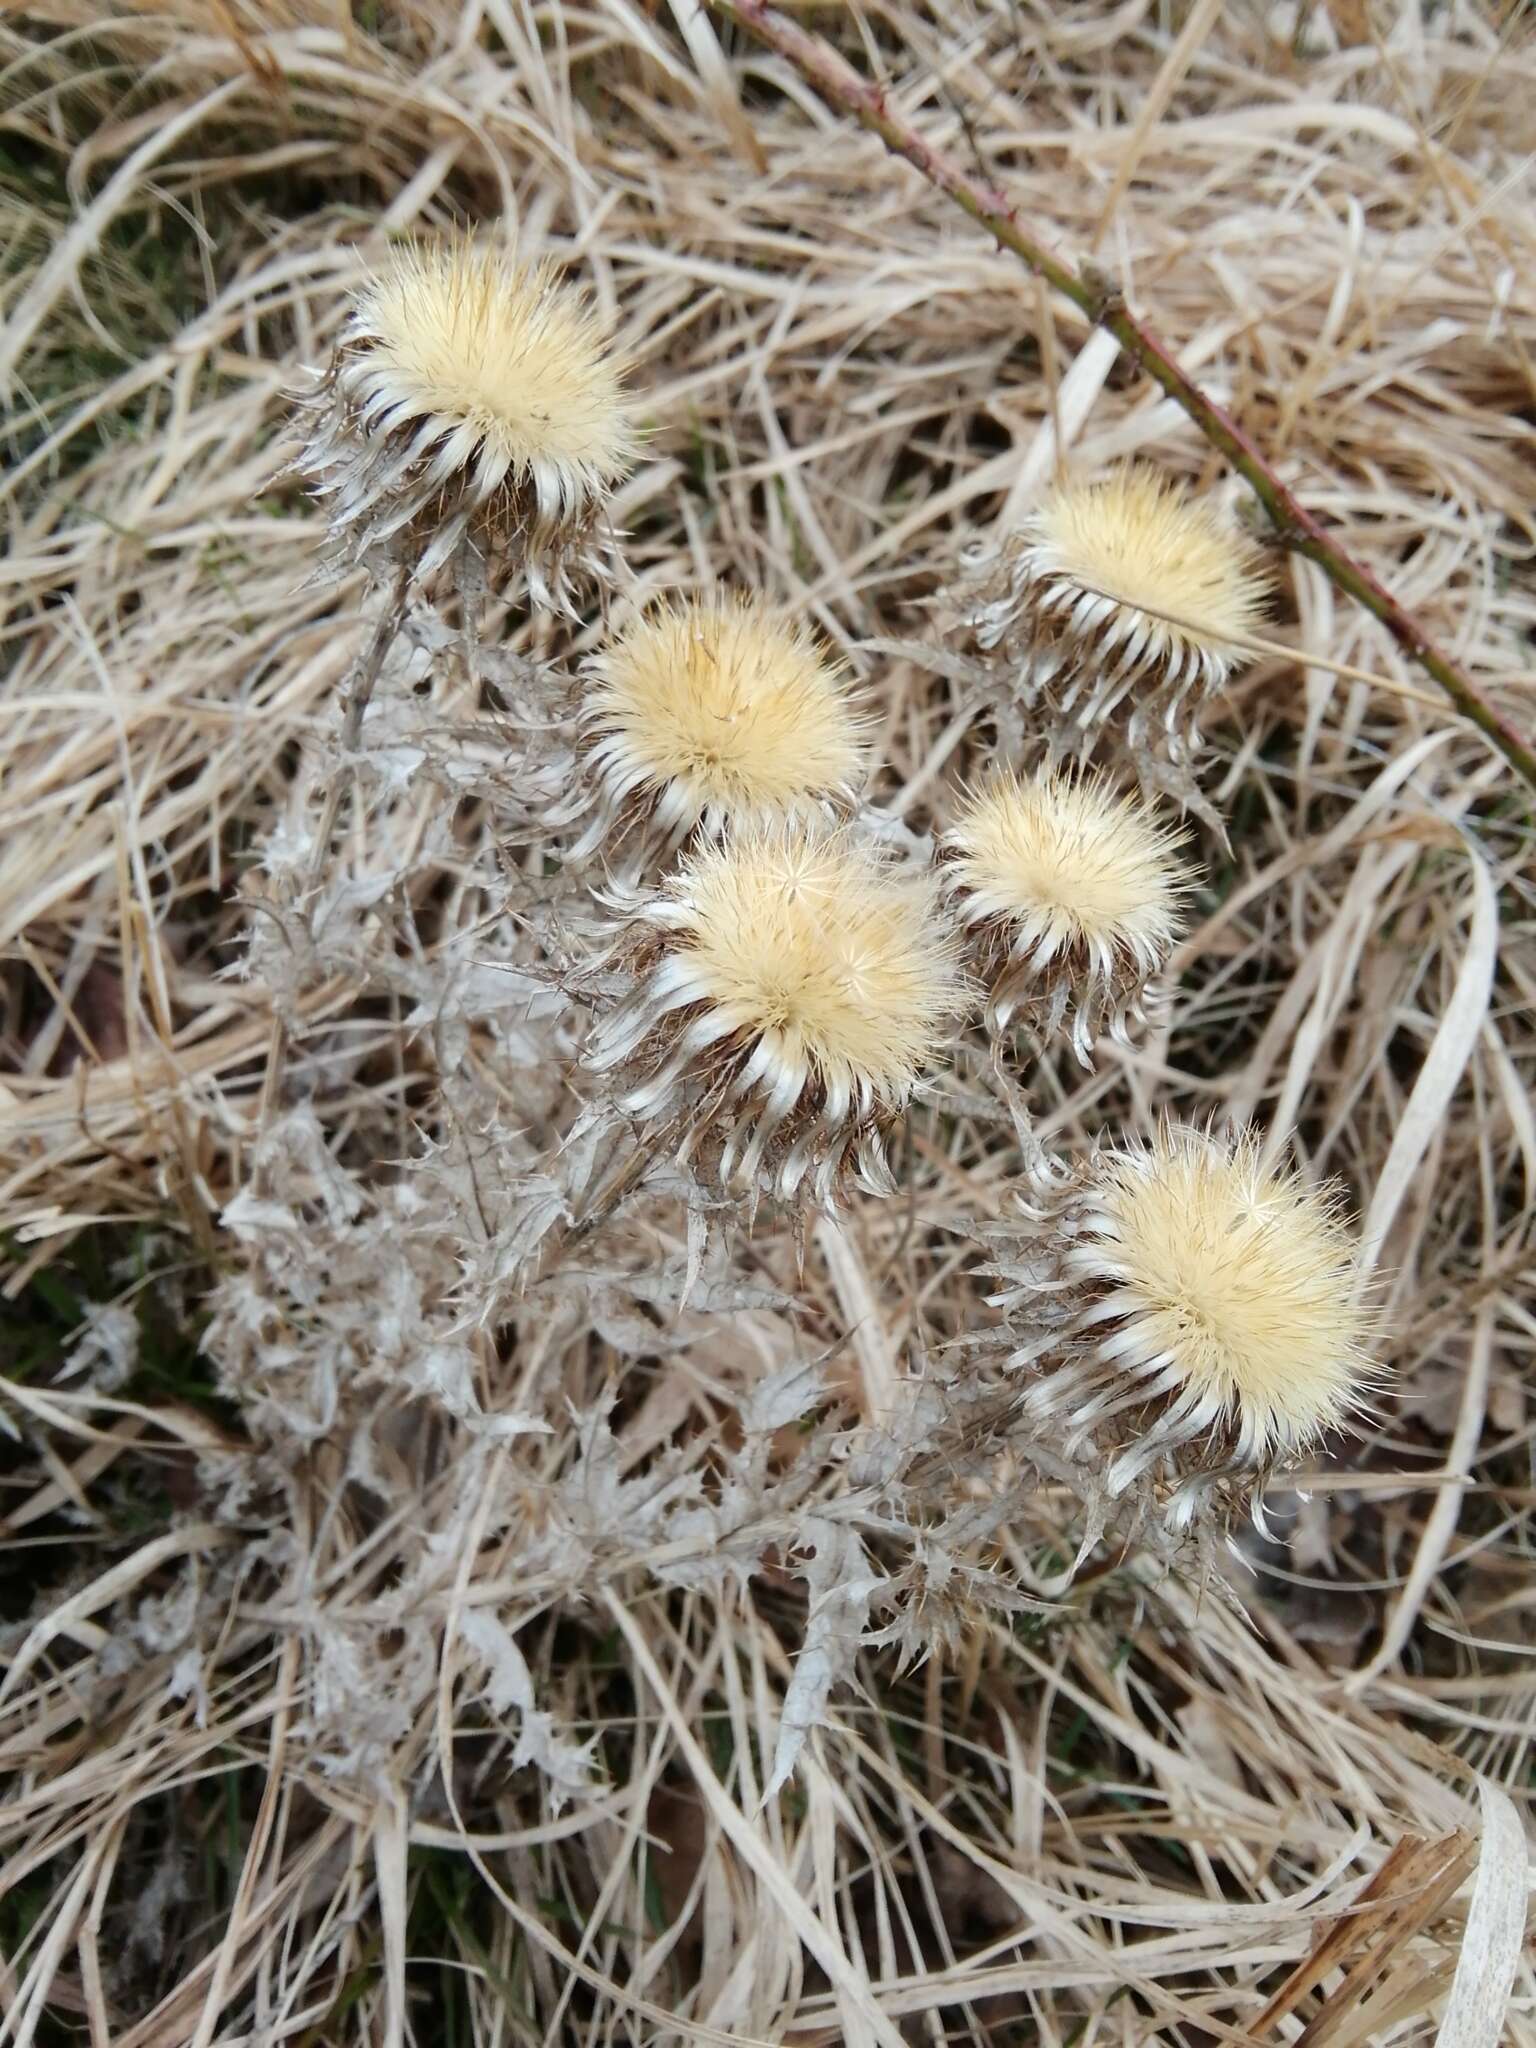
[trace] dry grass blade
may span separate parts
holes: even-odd
[[[1399,1841],[1361,1892],[1349,1912],[1321,1933],[1313,1949],[1250,2024],[1255,2040],[1275,2031],[1336,1971],[1344,1969],[1343,1980],[1319,2005],[1296,2038],[1312,2048],[1333,2037],[1401,1945],[1459,1887],[1473,1864],[1474,1850],[1469,1838],[1459,1833],[1432,1843],[1406,1836]]]
[[[1491,2048],[1502,2036],[1506,2011],[1524,1940],[1530,1888],[1529,1849],[1519,1812],[1505,1793],[1485,1781],[1479,1786],[1483,1820],[1483,1836],[1464,1938],[1438,2039],[1438,2048]]]

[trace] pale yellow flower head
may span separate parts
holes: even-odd
[[[676,1121],[705,1100],[711,1118],[730,1126],[722,1175],[757,1182],[767,1159],[775,1192],[790,1196],[809,1177],[825,1199],[854,1154],[860,1181],[884,1192],[890,1183],[879,1148],[881,1124],[903,1108],[938,1055],[966,995],[956,947],[930,874],[906,872],[844,830],[784,823],[747,828],[693,851],[637,920],[646,940],[641,985],[595,1032],[588,1063],[601,1073],[625,1066],[637,1074],[620,1101],[632,1113]]]
[[[1082,1057],[1101,1018],[1118,1032],[1135,1011],[1150,977],[1165,967],[1182,925],[1190,875],[1176,854],[1180,838],[1142,796],[1118,792],[1101,777],[1044,767],[1024,777],[1009,769],[996,771],[963,800],[943,840],[946,877],[963,921],[977,940],[983,978],[991,989],[990,1022],[999,1029],[1019,1010],[1038,1028],[1051,1028],[1070,1016]]]
[[[994,1269],[1011,1284],[994,1299],[1007,1310],[1014,1367],[1030,1375],[1022,1406],[1044,1438],[1091,1465],[1110,1499],[1149,1481],[1175,1527],[1188,1523],[1214,1488],[1251,1498],[1275,1469],[1303,1457],[1365,1410],[1380,1378],[1370,1351],[1377,1324],[1339,1194],[1265,1158],[1260,1141],[1251,1131],[1225,1138],[1203,1129],[1169,1123],[1148,1139],[1105,1148],[1077,1173],[1030,1190],[1019,1226],[1023,1243]]]
[[[1073,627],[1115,649],[1136,639],[1144,662],[1175,673],[1197,666],[1203,675],[1224,678],[1241,656],[1233,641],[1252,635],[1262,617],[1267,594],[1254,547],[1205,502],[1150,467],[1128,466],[1099,481],[1066,485],[1053,492],[1027,527],[1036,578],[1055,583],[1054,609],[1070,618]]]
[[[669,839],[701,822],[709,829],[793,816],[827,801],[848,801],[864,775],[867,721],[854,706],[846,673],[799,622],[778,616],[758,596],[724,595],[657,608],[634,620],[589,664],[586,718],[594,739],[589,764],[601,780],[606,817],[627,803],[644,807]]]
[[[1201,706],[1248,657],[1243,646],[1263,616],[1269,589],[1256,546],[1212,503],[1146,465],[1131,465],[1100,479],[1056,486],[1015,533],[970,547],[958,600],[959,618],[979,651],[980,684],[994,698],[1000,733],[1008,746],[1042,736],[1057,755],[1123,754],[1148,789],[1173,796],[1219,830],[1219,823],[1195,776]]]
[[[349,559],[365,559],[381,548],[407,549],[427,574],[469,538],[486,556],[515,558],[539,594],[548,576],[558,587],[563,554],[586,538],[611,491],[632,466],[637,444],[621,359],[607,345],[602,327],[583,296],[561,283],[550,261],[528,262],[490,243],[459,238],[399,245],[360,289],[317,404],[319,424],[304,460],[330,510],[333,536]]]

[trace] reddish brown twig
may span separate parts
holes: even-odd
[[[1432,676],[1466,719],[1479,728],[1529,785],[1536,789],[1536,750],[1433,642],[1409,611],[1315,519],[1285,485],[1240,425],[1197,387],[1148,325],[1128,308],[1113,282],[1091,268],[1077,269],[1041,244],[1020,221],[1017,208],[999,188],[962,170],[891,108],[884,88],[865,79],[823,39],[809,33],[762,0],[712,0],[715,6],[785,58],[829,103],[854,116],[1040,276],[1078,307],[1092,324],[1105,328],[1187,415],[1256,493],[1273,525],[1290,547],[1317,563],[1330,580],[1381,621],[1405,652]]]

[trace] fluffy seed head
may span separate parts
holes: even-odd
[[[1128,466],[1097,482],[1068,484],[1055,490],[1015,536],[972,552],[961,612],[982,651],[1000,656],[1005,670],[996,687],[1032,709],[1040,703],[1055,716],[1054,745],[1086,753],[1105,730],[1122,731],[1144,779],[1198,808],[1188,764],[1199,743],[1198,708],[1243,659],[1234,641],[1251,635],[1263,615],[1268,591],[1255,548],[1210,506],[1148,466]]]
[[[682,888],[677,940],[706,999],[774,1049],[779,1059],[838,1091],[867,1092],[885,1108],[902,1104],[935,1051],[954,972],[951,947],[933,915],[932,890],[926,880],[897,878],[839,838],[798,838],[777,832],[756,835],[692,861]]]
[[[1102,1152],[1049,1220],[1056,1256],[997,1269],[1016,1284],[1002,1299],[1028,1336],[1016,1359],[1037,1369],[1026,1407],[1110,1459],[1105,1485],[1114,1496],[1148,1472],[1181,1481],[1168,1510],[1175,1522],[1188,1521],[1203,1491],[1217,1480],[1261,1480],[1277,1460],[1296,1457],[1362,1407],[1375,1380],[1368,1350],[1373,1318],[1361,1299],[1355,1249],[1335,1195],[1310,1187],[1295,1172],[1267,1166],[1251,1133],[1227,1142],[1199,1129],[1169,1125],[1147,1142]]]
[[[408,243],[391,252],[360,292],[317,400],[318,424],[303,462],[330,503],[333,537],[352,561],[392,544],[423,552],[423,573],[448,558],[467,536],[484,551],[522,558],[536,584],[588,533],[609,493],[631,465],[636,443],[619,362],[606,347],[598,321],[581,296],[560,285],[550,262],[525,263],[490,245],[461,238],[432,244]]]
[[[890,1185],[879,1143],[882,1125],[903,1107],[937,1054],[964,995],[954,939],[942,919],[932,877],[902,872],[844,830],[784,823],[748,828],[693,853],[636,919],[638,988],[595,1032],[588,1062],[600,1072],[625,1067],[631,1078],[621,1103],[633,1113],[679,1121],[690,1146],[709,1128],[726,1139],[719,1174],[791,1196],[809,1175],[819,1198],[827,1199],[853,1155],[860,1183],[883,1192]]]
[[[1125,1354],[1175,1371],[1178,1390],[1236,1427],[1240,1444],[1259,1450],[1303,1448],[1344,1418],[1357,1398],[1364,1361],[1365,1317],[1354,1296],[1354,1253],[1333,1204],[1289,1172],[1265,1169],[1252,1136],[1226,1147],[1200,1131],[1170,1128],[1145,1149],[1108,1155],[1100,1164],[1098,1230],[1077,1256],[1083,1272],[1106,1279],[1129,1298],[1118,1305],[1131,1340]]]
[[[1155,659],[1166,665],[1197,649],[1228,671],[1235,657],[1231,639],[1249,636],[1263,613],[1264,587],[1254,574],[1254,552],[1209,507],[1154,470],[1133,465],[1095,483],[1063,487],[1051,495],[1034,520],[1030,535],[1039,557],[1037,573],[1063,579],[1084,592],[1098,593],[1159,629]],[[1180,625],[1156,616],[1162,613],[1178,615]]]
[[[1118,793],[1102,778],[1043,767],[1025,778],[1010,770],[997,771],[965,800],[944,839],[945,875],[963,921],[974,936],[983,981],[989,989],[988,1025],[1002,1030],[1017,1011],[1040,1031],[1052,1031],[1071,1016],[1074,1042],[1083,1061],[1102,1021],[1119,1036],[1138,1009],[1149,978],[1165,966],[1180,928],[1189,877],[1176,855],[1178,837],[1140,797]]]
[[[866,725],[851,702],[846,676],[799,622],[779,619],[757,597],[732,595],[656,609],[634,622],[588,665],[587,719],[594,738],[590,764],[602,783],[598,833],[610,827],[621,809],[642,805],[666,840],[672,842],[701,820],[710,831],[793,815],[826,800],[846,800],[863,775]]]

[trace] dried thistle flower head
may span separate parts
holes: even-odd
[[[998,653],[1013,671],[1008,683],[1028,707],[1043,702],[1061,723],[1056,742],[1087,752],[1099,730],[1124,706],[1124,735],[1146,779],[1190,799],[1189,759],[1198,745],[1198,708],[1243,659],[1233,642],[1252,634],[1264,611],[1268,591],[1255,547],[1210,506],[1150,467],[1135,465],[1095,482],[1064,484],[1002,548],[974,552],[962,610],[980,648]]]
[[[1119,793],[1102,778],[1044,767],[1023,778],[1009,768],[995,773],[964,800],[941,845],[946,885],[972,938],[981,980],[988,991],[987,1026],[1001,1032],[1017,1014],[1043,1036],[1068,1027],[1077,1056],[1085,1064],[1101,1027],[1123,1038],[1129,1022],[1138,1018],[1149,978],[1164,969],[1180,929],[1189,876],[1175,854],[1179,838],[1139,796]]]
[[[964,1000],[957,945],[943,918],[932,875],[906,872],[849,833],[814,823],[750,826],[687,856],[661,892],[634,911],[625,939],[637,986],[595,1030],[587,1058],[594,1071],[619,1073],[623,1110],[670,1127],[684,1152],[717,1143],[712,1166],[722,1183],[757,1186],[788,1200],[809,1184],[819,1201],[832,1200],[847,1173],[872,1192],[888,1192],[892,1184],[881,1146],[884,1128],[906,1106]]]
[[[1035,1423],[1058,1423],[1073,1444],[1109,1458],[1105,1487],[1115,1497],[1141,1478],[1177,1482],[1167,1511],[1176,1525],[1190,1519],[1204,1491],[1224,1480],[1252,1488],[1278,1463],[1295,1458],[1363,1408],[1375,1378],[1368,1351],[1373,1322],[1359,1289],[1355,1250],[1335,1193],[1310,1187],[1293,1171],[1265,1166],[1255,1135],[1224,1141],[1204,1130],[1174,1125],[1147,1141],[1101,1152],[1062,1198],[1037,1218],[1034,1255],[997,1268],[1012,1284],[1000,1297],[1025,1339],[1014,1360],[1037,1371],[1025,1404]]]
[[[802,814],[825,802],[848,802],[864,774],[867,722],[853,706],[846,674],[798,621],[779,618],[756,596],[723,595],[700,602],[661,606],[634,621],[588,664],[587,725],[593,741],[588,765],[599,781],[599,810],[580,850],[642,818],[670,846],[698,823],[710,831]]]
[[[525,569],[535,595],[548,602],[563,592],[563,566],[588,538],[608,496],[633,462],[636,444],[620,361],[607,347],[598,319],[579,294],[560,284],[550,261],[526,263],[491,245],[458,238],[395,248],[359,293],[313,405],[317,421],[300,463],[328,505],[332,539],[348,562],[419,558],[419,572],[428,575],[468,543],[489,560],[509,560]]]

